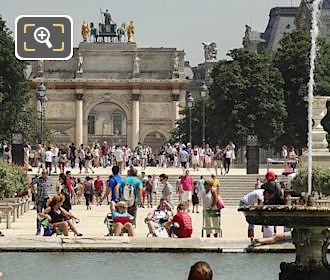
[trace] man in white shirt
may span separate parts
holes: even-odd
[[[113,153],[115,157],[118,167],[119,167],[121,173],[125,168],[124,159],[124,153],[120,147],[118,146],[116,146],[116,148],[114,152]]]
[[[268,200],[272,198],[274,195],[269,189],[265,189],[261,188],[262,189],[257,189],[251,192],[250,192],[242,197],[239,204],[239,207],[246,207],[256,205],[263,205],[264,199]],[[248,238],[250,238],[252,245],[254,242],[254,225],[249,223],[248,228]]]
[[[46,152],[45,153],[45,162],[46,170],[48,170],[48,174],[49,176],[51,175],[51,171],[53,158],[53,154],[50,147],[48,147]]]
[[[57,168],[59,152],[59,147],[58,149],[57,145],[53,145],[52,149],[51,147],[51,151],[53,154],[52,163],[54,167],[54,173],[57,173]]]

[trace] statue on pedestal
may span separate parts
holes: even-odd
[[[112,18],[110,12],[109,12],[107,8],[106,11],[107,12],[102,12],[101,8],[100,10],[101,14],[105,15],[104,16],[104,23],[106,26],[109,25],[109,27],[112,21]]]
[[[81,74],[82,72],[83,74],[83,57],[79,51],[78,58],[77,73]]]
[[[88,23],[84,21],[81,27],[81,34],[83,38],[83,41],[86,42],[89,36],[89,27]]]
[[[131,22],[127,25],[126,30],[127,34],[128,42],[134,42],[134,39],[133,39],[135,32],[134,28],[133,21],[129,21]]]
[[[140,59],[136,53],[133,64],[133,76],[136,77],[140,74]]]
[[[44,61],[42,60],[38,60],[37,63],[37,75],[38,77],[42,77],[44,73]]]
[[[117,29],[118,42],[121,42],[122,41],[122,37],[125,37],[126,31],[126,25],[125,23],[121,23],[123,24],[119,27]]]

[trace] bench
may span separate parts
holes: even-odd
[[[9,229],[11,228],[11,220],[10,215],[13,209],[13,207],[12,206],[8,204],[9,205],[0,205],[0,212],[3,212],[6,219],[6,228]]]

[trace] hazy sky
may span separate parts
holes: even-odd
[[[253,30],[264,31],[268,22],[269,12],[272,7],[298,5],[301,0],[177,0],[119,0],[115,1],[97,0],[29,0],[1,0],[0,9],[2,16],[7,22],[10,29],[14,31],[14,23],[17,16],[23,14],[66,14],[72,16],[74,23],[74,46],[78,45],[81,40],[80,30],[82,21],[100,22],[100,16],[99,9],[104,10],[108,8],[114,21],[119,24],[133,20],[135,24],[136,41],[139,47],[175,47],[185,50],[186,55],[185,59],[190,61],[193,66],[203,61],[202,41],[215,41],[218,46],[219,57],[224,57],[227,51],[233,48],[241,47],[246,24],[252,24]]]

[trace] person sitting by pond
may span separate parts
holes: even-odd
[[[49,220],[54,228],[58,228],[63,234],[64,236],[68,236],[69,229],[71,229],[73,233],[77,236],[82,236],[82,234],[78,232],[78,231],[75,225],[72,220],[73,219],[77,219],[76,217],[64,209],[62,207],[63,203],[65,199],[64,195],[60,194],[56,194],[50,201],[47,208],[43,211],[43,213]]]
[[[180,203],[177,207],[177,213],[171,220],[170,228],[170,232],[174,234],[179,238],[190,238],[192,234],[192,220],[188,213],[186,213],[184,204]]]
[[[153,235],[153,236],[157,236],[156,231],[159,227],[164,226],[168,231],[170,225],[169,220],[173,213],[171,205],[163,198],[162,199],[161,197],[159,206],[154,210],[148,214],[145,220],[147,224],[149,229],[149,233]]]
[[[127,212],[127,203],[123,201],[121,201],[116,204],[115,203],[111,203],[112,217],[114,224],[114,234],[115,236],[119,236],[126,230],[128,234],[128,236],[134,236],[134,231],[132,223],[132,220],[135,218]]]

